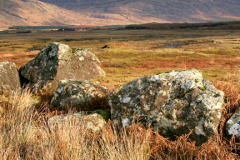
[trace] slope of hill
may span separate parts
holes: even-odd
[[[65,9],[62,9],[56,6],[42,2],[34,0],[0,0],[0,28],[6,28],[10,26],[21,25],[56,25],[73,24],[77,24],[77,20],[79,20],[75,17],[81,16],[82,20],[87,20],[87,16],[72,12]]]
[[[5,29],[11,26],[18,26],[25,25],[29,26],[52,25],[98,25],[121,24],[129,24],[133,22],[122,16],[117,14],[105,14],[108,18],[90,16],[84,13],[80,13],[68,10],[54,5],[39,1],[35,0],[0,0],[0,29]],[[136,23],[141,23],[144,21],[140,21],[136,19],[133,21]]]
[[[132,24],[141,23],[158,22],[162,23],[171,22],[187,22],[232,21],[236,21],[240,20],[240,0],[180,0],[182,1],[174,0],[119,0],[42,0],[0,0],[0,28],[8,28],[9,26],[32,25],[30,26],[51,25],[111,25]]]
[[[157,21],[180,22],[192,22],[215,21],[227,21],[240,20],[240,0],[180,0],[182,1],[176,0],[119,0],[66,0],[40,0],[42,1],[60,6],[64,8],[82,13],[84,12],[93,17],[103,17],[107,14],[118,14],[127,17],[134,17],[138,19],[145,20],[149,19],[149,18],[153,19],[154,18],[159,20]]]

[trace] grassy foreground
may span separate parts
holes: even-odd
[[[220,134],[210,138],[208,142],[198,147],[188,139],[189,135],[183,135],[175,141],[171,141],[161,136],[150,128],[142,128],[140,124],[132,124],[129,128],[125,128],[119,133],[116,132],[110,121],[102,130],[94,133],[88,130],[83,120],[71,119],[58,125],[49,126],[45,117],[46,111],[37,111],[34,106],[33,96],[27,89],[23,91],[22,95],[9,96],[7,102],[5,102],[1,111],[0,124],[0,155],[2,160],[17,159],[46,159],[50,160],[61,159],[67,160],[68,159],[99,159],[113,160],[120,159],[124,160],[128,159],[135,160],[160,159],[235,159],[239,158],[236,153],[239,149],[238,144],[234,142],[234,138],[230,141],[226,141],[221,132],[223,128],[225,119],[239,104],[238,91],[230,86],[219,85],[218,87],[228,88],[224,91],[228,99],[229,98],[222,115],[222,122],[219,127]]]

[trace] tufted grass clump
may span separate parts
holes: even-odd
[[[83,121],[76,121],[76,119],[71,119],[60,125],[54,126],[50,126],[41,112],[37,112],[31,101],[32,95],[28,90],[20,97],[15,96],[10,98],[13,100],[12,105],[5,107],[6,112],[1,115],[0,128],[0,151],[2,160],[13,159],[56,159],[70,159],[74,160],[83,159],[137,159],[141,160],[150,158],[149,147],[150,147],[149,140],[151,132],[138,132],[137,128],[127,133],[126,129],[120,134],[115,133],[111,125],[110,121],[107,126],[100,131],[95,133],[92,132],[87,129]]]

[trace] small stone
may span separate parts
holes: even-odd
[[[13,94],[17,91],[20,91],[21,88],[20,83],[19,74],[17,69],[15,63],[6,61],[4,62],[0,62],[0,95],[4,93],[7,94]]]
[[[48,119],[48,123],[50,128],[52,129],[56,129],[56,127],[63,127],[71,125],[71,124],[80,125],[84,125],[85,127],[93,132],[95,132],[99,130],[105,126],[106,124],[106,122],[101,115],[95,113],[93,114],[88,115],[84,115],[80,113],[74,113],[76,114],[63,115],[55,116]],[[64,129],[68,129],[68,127],[67,128]]]

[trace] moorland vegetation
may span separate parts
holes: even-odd
[[[3,95],[0,98],[1,111],[0,130],[0,153],[2,159],[234,159],[238,158],[240,147],[238,142],[235,142],[234,137],[228,140],[225,136],[224,124],[239,106],[239,81],[240,37],[240,31],[232,29],[231,30],[185,29],[161,30],[131,30],[112,28],[99,30],[56,32],[35,32],[20,34],[12,34],[0,33],[0,61],[10,61],[15,62],[18,68],[25,64],[36,56],[40,49],[55,41],[63,43],[68,45],[72,48],[87,48],[97,56],[101,62],[101,66],[106,73],[106,77],[97,77],[91,80],[91,82],[97,83],[112,90],[127,82],[143,76],[161,73],[172,70],[183,70],[194,68],[202,72],[203,77],[213,82],[216,88],[224,91],[226,104],[222,112],[221,120],[219,126],[219,134],[209,139],[207,143],[197,146],[189,140],[189,134],[178,137],[176,141],[171,141],[161,136],[150,128],[143,128],[138,124],[134,124],[117,134],[110,122],[101,131],[93,133],[87,129],[83,122],[68,121],[60,126],[52,128],[47,125],[46,114],[56,115],[59,114],[48,105],[55,91],[33,95],[28,89],[23,90],[22,95],[9,96]],[[170,48],[165,46],[175,42],[179,44],[175,49],[174,45]],[[66,112],[73,113],[72,109]]]

